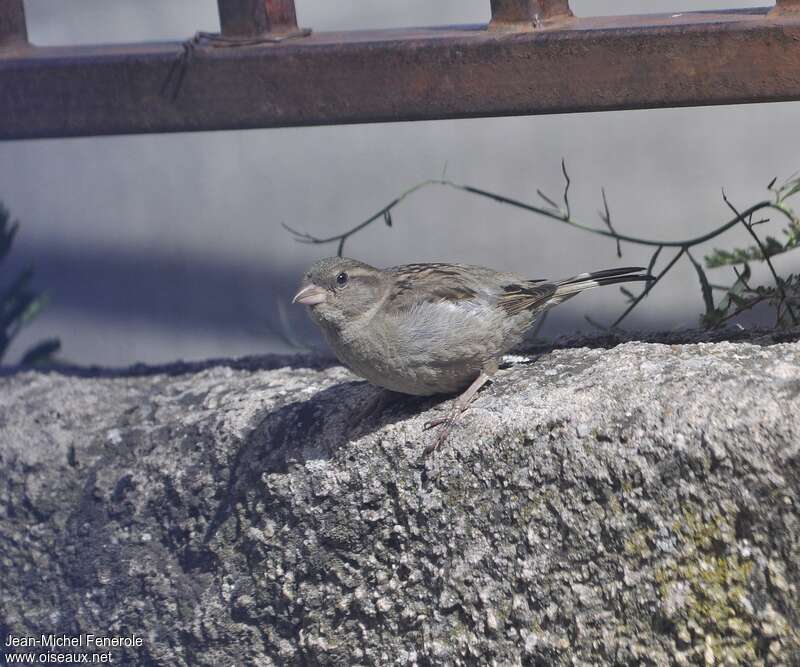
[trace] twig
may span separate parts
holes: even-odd
[[[615,235],[617,254],[618,258],[622,258],[621,244],[618,236],[611,222],[611,216],[604,186],[601,190],[604,209],[605,210],[600,212],[600,216],[607,226],[610,232]]]
[[[647,275],[652,275],[653,270],[656,263],[660,254],[663,249],[663,246],[659,246],[653,254],[648,265],[647,271]]]
[[[747,216],[763,209],[772,209],[780,212],[794,222],[793,217],[785,208],[774,202],[767,200],[755,204],[733,219],[700,236],[682,241],[670,241],[642,238],[618,233],[582,224],[570,218],[565,218],[560,210],[550,210],[502,195],[471,186],[444,180],[431,179],[422,182],[407,190],[387,205],[361,223],[342,233],[330,237],[320,238],[296,230],[283,223],[283,227],[295,236],[297,242],[320,244],[344,241],[382,217],[386,211],[394,208],[406,198],[421,189],[435,185],[452,188],[525,210],[562,223],[583,231],[634,244],[653,247],[692,247],[712,239],[740,223],[742,216]],[[543,197],[546,201],[550,201],[548,197]]]
[[[558,211],[560,206],[556,203],[538,188],[536,191],[539,197],[551,206],[554,210]]]
[[[752,228],[752,225],[747,218],[752,219],[752,213],[743,217],[728,199],[723,188],[722,193],[723,200],[727,205],[737,216],[753,238],[758,247],[774,278],[777,288],[781,295],[781,302],[785,304],[787,310],[792,320],[793,324],[798,325],[798,320],[789,302],[783,286],[783,282],[778,275],[770,258],[760,239]],[[780,316],[780,308],[777,308],[778,313]]]
[[[718,324],[724,323],[734,318],[751,309],[758,304],[768,299],[770,297],[767,295],[761,295],[749,302],[746,307],[737,308],[735,311],[721,318],[718,322]]]
[[[562,171],[565,181],[565,186],[563,195],[563,199],[565,207],[564,219],[571,219],[571,214],[569,201],[568,197],[571,181],[565,166],[565,160],[563,157],[561,163]]]
[[[571,219],[565,219],[560,215],[549,210],[508,197],[487,191],[472,186],[458,184],[448,181],[428,181],[427,184],[435,184],[453,188],[484,197],[538,214],[550,219],[558,221],[580,230],[634,244],[655,247],[674,247],[678,248],[695,246],[712,239],[740,223],[740,216],[732,219],[703,235],[682,241],[669,241],[636,237],[612,232],[579,223]],[[740,215],[747,216],[763,209],[773,209],[782,213],[791,220],[795,220],[783,207],[769,200],[765,200],[752,206]]]
[[[663,277],[677,262],[686,251],[686,247],[682,247],[672,260],[667,265],[652,281],[648,282],[642,292],[611,325],[611,329],[617,327],[627,316],[650,292]]]
[[[737,278],[737,281],[740,280],[746,289],[751,292],[755,293],[757,291],[752,289],[747,281],[747,279],[750,275],[749,265],[745,265],[745,269],[744,273],[746,273],[747,277],[742,273],[740,273],[736,266],[732,266],[732,267]]]
[[[281,223],[282,227],[294,235],[296,241],[303,243],[316,244],[324,244],[338,242],[337,255],[342,256],[345,242],[352,236],[368,226],[377,220],[381,219],[385,220],[388,213],[406,198],[417,191],[430,185],[443,183],[443,181],[433,180],[428,180],[420,183],[402,193],[387,205],[361,223],[342,233],[330,237],[320,238],[307,233],[296,230],[291,227],[284,222]]]

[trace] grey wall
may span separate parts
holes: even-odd
[[[718,224],[730,216],[719,195],[722,185],[742,207],[763,197],[765,184],[774,176],[788,177],[800,167],[796,141],[800,104],[783,104],[303,129],[16,142],[0,144],[0,196],[22,222],[16,261],[36,263],[38,284],[52,295],[47,310],[15,345],[16,354],[41,335],[60,335],[66,359],[106,364],[236,355],[286,348],[268,329],[282,314],[294,334],[310,341],[312,334],[303,313],[286,304],[305,265],[335,249],[296,244],[280,227],[281,221],[316,234],[330,234],[362,220],[415,182],[440,175],[446,162],[448,178],[530,200],[538,187],[557,196],[561,187],[559,161],[565,156],[573,178],[573,211],[587,222],[599,222],[600,187],[605,185],[618,230],[674,240]],[[476,262],[545,278],[618,264],[612,244],[466,194],[434,189],[419,193],[396,210],[393,229],[377,226],[352,241],[347,254],[380,265],[429,260]],[[41,45],[185,38],[197,30],[218,30],[215,0],[27,0],[30,40]],[[486,22],[489,0],[445,0],[426,2],[297,0],[300,23],[321,30]],[[674,328],[693,325],[702,306],[694,270],[685,266],[630,319],[631,326]],[[613,287],[569,302],[548,321],[546,334],[585,326],[582,315],[608,320],[623,307],[621,295]],[[597,14],[750,6],[753,2],[725,0],[713,3],[572,0],[576,14]],[[628,246],[622,263],[647,263],[648,253]],[[777,263],[785,270],[798,270],[791,255]],[[736,232],[730,239],[748,240]]]

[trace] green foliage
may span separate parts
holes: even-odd
[[[0,287],[0,361],[1,363],[11,343],[23,327],[31,322],[40,312],[46,301],[46,297],[32,288],[33,269],[27,268],[16,275],[6,287]],[[9,254],[19,227],[19,223],[11,220],[10,212],[0,202],[0,267]],[[60,348],[59,339],[48,339],[35,345],[25,352],[20,363],[27,366],[42,364],[52,360],[53,356]]]
[[[751,273],[749,264],[745,264],[742,271],[736,271],[736,280],[729,288],[717,287],[724,292],[717,305],[703,316],[702,321],[704,326],[712,328],[717,327],[760,304],[765,304],[774,309],[776,318],[776,327],[785,328],[796,325],[796,314],[800,309],[800,275],[796,274],[778,277],[779,282],[775,285],[760,285],[753,287],[748,283]]]
[[[773,179],[767,187],[774,197],[771,207],[783,214],[788,223],[782,231],[786,241],[782,243],[774,237],[768,235],[761,239],[754,228],[771,220],[767,218],[752,221],[753,214],[744,217],[725,199],[755,241],[754,245],[730,250],[716,249],[704,258],[708,269],[731,266],[737,278],[730,286],[715,286],[723,294],[717,303],[706,303],[706,312],[700,320],[705,327],[717,327],[760,304],[766,304],[775,310],[777,327],[787,327],[799,324],[797,314],[800,309],[800,277],[793,274],[785,277],[778,274],[771,262],[772,257],[794,250],[800,245],[800,220],[787,204],[787,200],[800,191],[800,178],[794,177],[776,188],[777,179]],[[750,286],[751,262],[766,262],[775,280],[775,285]]]
[[[711,254],[705,256],[705,263],[707,268],[717,268],[722,266],[743,264],[748,262],[765,260],[767,257],[771,257],[795,248],[795,244],[782,244],[771,236],[767,236],[763,242],[764,252],[759,246],[749,246],[745,248],[735,248],[729,251],[715,248]]]

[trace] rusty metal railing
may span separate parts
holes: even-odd
[[[774,7],[641,16],[575,17],[567,0],[491,0],[492,19],[488,25],[422,29],[319,33],[299,28],[293,0],[218,0],[221,30],[217,35],[200,34],[185,43],[172,42],[82,47],[37,47],[28,43],[23,0],[0,0],[0,139],[151,132],[166,132],[550,113],[715,104],[800,100],[800,0],[778,0]]]
[[[294,0],[219,0],[218,3],[222,35],[233,37],[241,36],[253,37],[266,32],[282,34],[296,32],[298,28]]]
[[[14,44],[22,44],[27,43],[27,32],[23,2],[23,0],[4,0],[0,7],[0,48]]]
[[[776,0],[775,8],[771,11],[772,15],[779,15],[796,14],[800,13],[800,0]]]
[[[530,30],[540,28],[553,27],[570,19],[574,16],[569,6],[569,0],[491,0],[492,18],[488,28],[499,30]]]

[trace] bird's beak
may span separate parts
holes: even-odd
[[[293,298],[292,303],[297,303],[308,306],[311,306],[319,304],[325,301],[327,297],[327,291],[323,288],[313,284],[310,284],[303,287]]]

